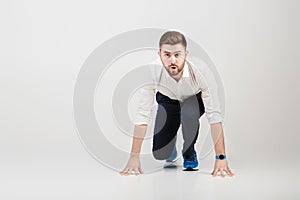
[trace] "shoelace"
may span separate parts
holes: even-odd
[[[195,161],[196,159],[196,154],[195,151],[191,157],[185,157],[184,159],[188,161]]]

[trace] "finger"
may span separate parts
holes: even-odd
[[[138,176],[140,173],[138,169],[135,169],[134,171],[136,176]]]
[[[223,170],[230,176],[233,176],[234,175],[230,170],[228,167]]]
[[[142,169],[141,168],[140,166],[139,169],[139,170],[142,175],[144,173]]]
[[[220,170],[221,177],[224,178],[225,176],[223,170]]]
[[[225,171],[227,175],[230,175],[230,173],[228,169],[226,168],[222,170]]]
[[[127,170],[127,175],[132,175],[134,173],[134,169],[133,168],[129,168],[128,172]]]
[[[124,169],[120,172],[119,171],[120,175],[124,175],[124,173],[129,169],[126,168]]]
[[[121,171],[123,172],[120,172],[121,177],[122,176],[126,175],[126,171]]]
[[[122,175],[127,176],[129,175],[130,169],[131,168],[126,168],[126,171],[125,169]]]
[[[228,167],[229,176],[234,176],[234,174]]]
[[[215,168],[211,174],[213,177],[214,177],[216,173],[216,169]]]
[[[122,176],[126,175],[126,171],[121,171],[123,172],[120,172],[121,177]]]
[[[214,178],[216,176],[218,171],[220,170],[218,169],[213,169],[215,170],[211,173]]]

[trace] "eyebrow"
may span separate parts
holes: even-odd
[[[165,51],[164,49],[163,53],[171,53],[173,52]],[[182,51],[176,51],[173,53],[180,53]]]

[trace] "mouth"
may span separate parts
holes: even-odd
[[[171,66],[171,69],[176,69],[178,67],[175,66]]]

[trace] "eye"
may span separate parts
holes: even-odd
[[[165,54],[166,57],[170,57],[170,54],[166,53],[168,54]]]
[[[178,58],[179,56],[178,52],[176,55],[175,53],[175,57]]]

